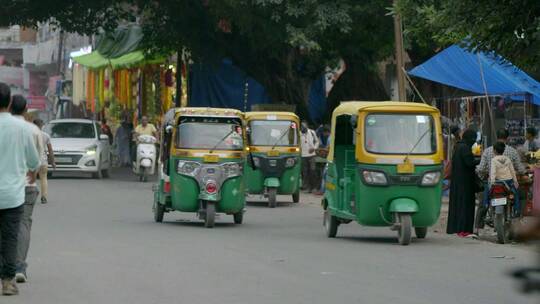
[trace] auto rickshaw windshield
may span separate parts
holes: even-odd
[[[228,150],[242,150],[243,146],[242,129],[240,125],[229,123],[215,122],[187,122],[179,124],[176,140],[176,147],[182,149],[205,149]]]
[[[297,146],[299,141],[295,122],[284,120],[274,121],[260,120],[258,121],[251,121],[249,125],[250,129],[249,138],[250,136],[250,145],[259,146]]]
[[[376,154],[398,154],[427,155],[436,153],[437,147],[436,133],[433,116],[424,114],[370,114],[365,117],[365,147],[366,151]]]

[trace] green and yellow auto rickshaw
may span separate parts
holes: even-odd
[[[249,154],[245,171],[247,192],[251,194],[264,194],[268,199],[268,206],[272,208],[276,207],[276,195],[292,195],[293,202],[299,203],[301,162],[300,145],[299,120],[297,115],[291,112],[247,112],[245,116],[248,147]]]
[[[424,104],[400,102],[344,102],[333,111],[330,148],[325,183],[326,191],[322,202],[324,210],[324,225],[328,237],[335,237],[340,224],[355,221],[362,225],[371,226],[390,226],[393,230],[397,230],[399,243],[403,245],[409,244],[411,240],[411,231],[414,227],[417,238],[425,238],[429,227],[435,224],[439,218],[441,204],[443,145],[439,110]]]
[[[169,147],[160,181],[155,190],[154,201],[154,217],[157,222],[161,222],[165,212],[173,211],[190,212],[198,213],[200,219],[204,220],[206,227],[211,228],[215,225],[215,213],[225,213],[233,216],[236,224],[242,224],[245,204],[245,195],[243,171],[245,160],[245,149],[243,133],[243,112],[232,109],[196,108],[180,108],[175,111],[174,119],[166,129],[164,139],[171,141],[164,146]]]

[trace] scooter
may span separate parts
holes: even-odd
[[[137,139],[136,159],[133,163],[133,172],[139,176],[139,181],[144,182],[148,181],[148,176],[154,174],[156,165],[156,159],[157,153],[155,145],[156,141],[157,141],[155,137],[148,135],[140,135]]]

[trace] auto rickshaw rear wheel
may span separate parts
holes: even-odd
[[[418,239],[424,239],[426,237],[428,230],[428,228],[426,227],[415,227],[415,234]]]
[[[243,213],[241,210],[240,212],[233,214],[234,222],[236,224],[242,224],[243,222]]]
[[[165,209],[164,205],[161,204],[157,201],[155,201],[153,206],[154,218],[155,222],[157,222],[161,223],[163,220]]]
[[[411,241],[412,236],[411,235],[412,225],[411,214],[399,213],[397,216],[399,221],[398,238],[399,244],[404,245],[409,245]]]
[[[293,203],[299,203],[300,199],[300,192],[298,191],[294,193],[293,192],[292,197]]]
[[[213,203],[207,202],[205,216],[205,227],[208,228],[213,228],[215,224],[215,206]]]
[[[336,237],[339,224],[337,217],[333,216],[327,208],[324,212],[324,220],[323,224],[325,228],[326,233],[328,238],[334,238]]]
[[[277,188],[268,188],[267,192],[268,194],[268,204],[269,208],[275,208],[277,204]]]

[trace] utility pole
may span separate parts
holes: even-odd
[[[402,24],[400,15],[397,12],[394,16],[394,23],[395,45],[396,68],[396,72],[398,87],[398,97],[399,101],[406,101],[405,76],[403,71],[404,65],[404,52],[403,39]],[[394,0],[394,6],[395,8],[398,0]]]

